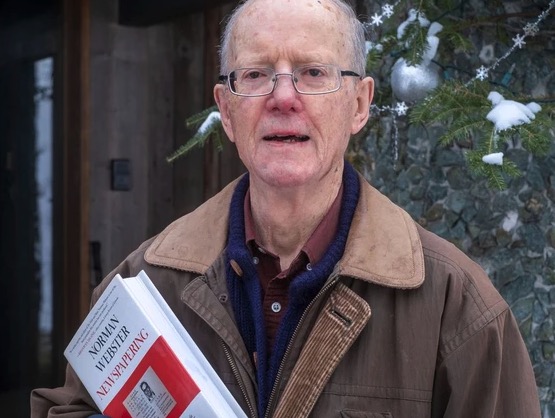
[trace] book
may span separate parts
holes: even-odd
[[[170,308],[145,272],[141,271],[137,276],[126,278],[116,275],[94,305],[64,351],[65,356],[102,413],[113,418],[172,418],[176,417],[197,418],[246,418],[245,414],[191,337]]]

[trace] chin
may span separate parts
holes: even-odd
[[[278,167],[268,168],[259,172],[257,176],[262,182],[271,186],[280,187],[292,187],[301,186],[311,182],[316,178],[316,173],[309,170],[305,167],[297,167],[293,169],[283,165]]]

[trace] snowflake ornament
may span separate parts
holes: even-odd
[[[406,102],[398,102],[393,109],[397,114],[399,116],[404,115],[407,113],[408,107],[405,103]]]
[[[524,40],[526,35],[522,35],[518,34],[513,38],[512,39],[513,41],[515,46],[520,48],[521,49],[526,43]]]
[[[376,12],[371,18],[371,24],[374,25],[379,26],[383,23],[382,16],[383,15],[378,15]]]
[[[383,15],[384,15],[388,18],[390,18],[394,13],[394,8],[393,6],[389,4],[386,4],[382,6]]]
[[[482,81],[483,81],[488,78],[488,70],[486,67],[482,66],[476,70],[476,78]]]
[[[536,36],[539,31],[539,30],[538,26],[534,23],[528,23],[523,29],[526,36]]]

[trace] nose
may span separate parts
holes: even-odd
[[[270,100],[272,107],[277,108],[282,111],[288,111],[299,106],[298,93],[294,85],[293,74],[291,73],[275,73],[276,83],[274,90],[272,94],[273,100]],[[285,77],[280,77],[281,76],[287,76]]]

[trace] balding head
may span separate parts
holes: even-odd
[[[237,36],[249,28],[254,19],[264,19],[269,22],[273,22],[273,16],[276,6],[288,9],[293,13],[301,13],[301,8],[312,11],[314,23],[319,24],[329,24],[329,30],[337,33],[338,37],[343,44],[348,56],[348,64],[352,69],[360,74],[364,74],[366,61],[365,48],[365,33],[363,24],[359,21],[350,5],[341,0],[247,0],[236,8],[228,20],[222,38],[220,52],[221,73],[226,74],[233,69],[237,46],[236,44]],[[310,29],[292,25],[286,30],[290,31],[290,36],[307,36],[302,32]]]

